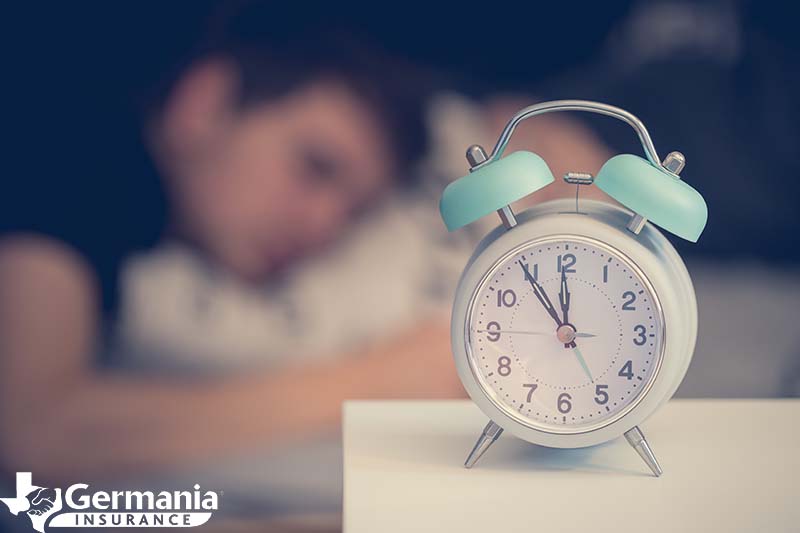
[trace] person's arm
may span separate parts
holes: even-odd
[[[129,471],[209,458],[222,453],[280,445],[335,427],[340,419],[341,401],[352,398],[395,397],[451,397],[463,395],[449,353],[447,327],[441,322],[328,363],[305,364],[244,378],[197,381],[159,380],[101,371],[93,367],[92,356],[98,325],[97,293],[91,271],[69,250],[49,240],[31,238],[0,242],[0,466],[7,471],[31,470],[46,479],[92,478],[122,474]]]

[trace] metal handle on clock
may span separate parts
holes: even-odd
[[[685,158],[682,153],[673,151],[661,162],[648,130],[640,119],[631,113],[618,107],[598,102],[582,100],[558,100],[531,105],[517,112],[509,121],[500,135],[491,154],[487,156],[483,148],[478,145],[470,146],[467,151],[467,158],[473,171],[488,163],[499,160],[502,156],[517,126],[523,121],[538,115],[552,112],[577,111],[593,113],[608,116],[626,123],[634,129],[641,143],[648,161],[655,166],[665,169],[677,178],[685,163]],[[504,206],[498,213],[504,226],[509,230],[517,224],[514,214],[509,206]],[[648,220],[637,212],[628,223],[627,229],[635,234],[639,233]]]
[[[523,121],[538,115],[551,112],[570,111],[578,111],[587,112],[609,116],[625,122],[635,130],[640,140],[648,160],[654,165],[663,166],[657,153],[651,137],[645,126],[636,116],[625,110],[614,106],[597,102],[581,100],[558,100],[531,105],[521,110],[510,119],[501,134],[491,153],[485,160],[473,165],[473,169],[477,168],[484,164],[500,159],[507,145],[517,126]]]

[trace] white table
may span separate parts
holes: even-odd
[[[770,532],[800,532],[800,400],[679,400],[671,402],[641,426],[665,471],[661,479],[653,476],[624,438],[591,449],[557,450],[533,446],[505,433],[470,471],[461,466],[487,419],[470,401],[413,401],[347,402],[344,409],[344,533],[438,532],[465,533],[576,531],[596,533],[606,531],[676,532],[691,531],[759,531]]]

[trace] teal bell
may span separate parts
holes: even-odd
[[[594,181],[598,187],[619,202],[637,214],[627,226],[632,233],[637,234],[647,220],[680,237],[693,242],[697,241],[707,222],[707,207],[700,193],[677,177],[685,162],[682,154],[673,151],[661,164],[650,136],[642,122],[628,111],[606,104],[580,100],[561,100],[535,104],[521,110],[511,118],[502,132],[490,156],[478,145],[470,147],[467,152],[471,173],[451,183],[444,191],[440,203],[440,212],[449,231],[470,223],[497,210],[505,226],[511,229],[516,223],[508,205],[554,182],[553,174],[542,158],[531,152],[519,151],[503,158],[503,153],[517,125],[524,120],[540,114],[561,111],[583,111],[609,116],[627,123],[635,130],[644,149],[647,159],[628,154],[615,156],[604,164]]]
[[[474,162],[479,166],[469,174],[450,183],[443,192],[440,202],[440,212],[448,230],[455,230],[504,207],[554,182],[553,174],[543,159],[538,155],[528,151],[518,151],[500,159],[481,164],[486,155],[477,146],[470,149],[480,150],[481,160]]]
[[[700,193],[677,176],[684,164],[683,155],[673,151],[664,162],[664,167],[657,166],[642,158],[631,154],[618,155],[608,160],[603,166],[595,178],[595,185],[626,207],[667,231],[692,242],[696,242],[704,229],[707,221],[707,206]]]

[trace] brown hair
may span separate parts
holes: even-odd
[[[280,98],[305,85],[322,80],[334,80],[342,83],[371,108],[385,131],[396,161],[400,182],[406,182],[414,178],[409,169],[424,153],[428,139],[425,123],[425,102],[434,85],[434,75],[386,52],[377,44],[318,19],[314,22],[291,20],[276,13],[274,7],[267,3],[250,1],[236,4],[212,15],[209,19],[203,34],[194,47],[174,66],[172,76],[166,78],[148,101],[151,111],[160,107],[170,87],[188,65],[199,57],[218,56],[229,60],[238,68],[240,76],[240,103],[244,108]]]

